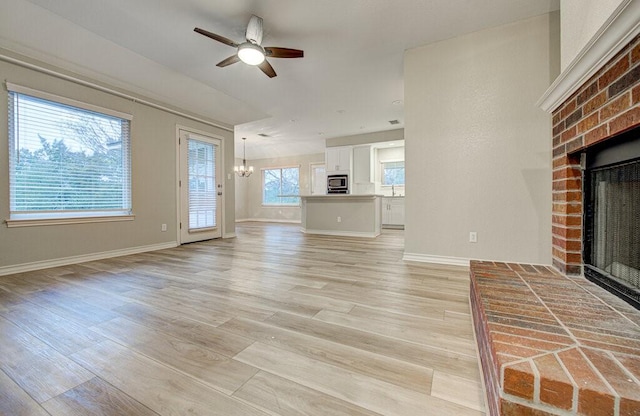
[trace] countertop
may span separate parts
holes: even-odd
[[[384,197],[383,195],[377,194],[324,194],[320,195],[319,193],[315,195],[300,195],[301,198],[314,199],[333,198],[340,199],[340,198],[344,199],[367,198]]]

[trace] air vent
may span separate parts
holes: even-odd
[[[270,136],[264,133],[259,133],[258,136],[263,137],[270,137]]]
[[[392,125],[396,125],[400,123],[397,119],[395,120],[391,120],[388,122]]]

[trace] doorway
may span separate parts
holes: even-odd
[[[221,215],[222,199],[221,139],[200,133],[196,133],[185,130],[179,130],[179,176],[178,180],[179,190],[179,243],[182,244],[222,237]]]
[[[327,190],[327,182],[326,175],[325,164],[320,164],[312,163],[310,165],[311,175],[310,193],[313,195],[321,195],[326,194]]]

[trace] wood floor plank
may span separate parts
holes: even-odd
[[[108,340],[72,355],[72,358],[118,389],[125,392],[135,400],[161,415],[220,416],[254,416],[267,415],[265,413],[204,385],[192,378]]]
[[[218,329],[214,326],[205,324],[156,309],[151,309],[142,305],[131,304],[120,308],[116,309],[119,313],[136,323],[156,329],[169,335],[199,345],[209,348],[227,357],[231,357],[251,344],[252,340],[227,332]]]
[[[7,416],[44,416],[48,414],[45,410],[6,374],[0,369],[0,415]]]
[[[450,351],[475,358],[476,356],[476,349],[475,342],[472,338],[455,336],[453,330],[449,333],[443,325],[438,326],[434,324],[430,325],[418,322],[411,324],[400,324],[373,319],[365,316],[360,316],[325,310],[317,314],[313,319],[350,328],[363,330],[383,336],[396,338],[421,345],[425,345]]]
[[[67,355],[79,350],[90,346],[103,339],[101,336],[74,321],[65,319],[46,309],[29,302],[26,302],[9,307],[7,312],[1,314],[8,320],[25,331],[41,340],[55,349],[63,355]]]
[[[19,304],[26,302],[26,298],[22,296],[8,290],[4,289],[0,286],[0,313],[8,311],[11,306]]]
[[[240,318],[236,318],[223,324],[221,328],[248,338],[317,360],[358,373],[376,378],[406,388],[421,392],[429,391],[433,370],[382,355],[344,345],[336,342],[322,339],[287,330],[260,322],[252,321]]]
[[[264,322],[268,324],[323,339],[338,342],[359,349],[365,350],[426,367],[431,369],[446,371],[459,376],[478,380],[479,374],[476,358],[438,348],[395,340],[391,338],[368,332],[325,323],[317,320],[300,318],[282,313],[278,313]]]
[[[135,289],[122,296],[132,303],[148,305],[153,309],[165,311],[169,315],[179,316],[185,318],[215,326],[219,325],[232,318],[234,315],[224,311],[212,302],[211,305],[204,304],[196,299],[191,299],[186,296],[178,296],[170,290],[145,291]],[[272,315],[272,312],[256,311],[263,319]],[[126,309],[129,305],[124,305],[115,311]]]
[[[439,415],[446,416],[478,415],[480,413],[452,403],[421,393],[406,389],[343,369],[260,343],[255,343],[237,355],[236,359],[295,382],[383,415],[424,416],[432,403],[437,403]]]
[[[207,384],[220,391],[230,395],[257,373],[257,369],[217,353],[212,350],[162,333],[135,323],[123,318],[117,318],[94,327],[95,331],[139,353],[193,377]]]
[[[83,325],[92,325],[117,317],[112,311],[103,309],[89,303],[82,299],[78,299],[73,296],[70,296],[57,289],[48,289],[38,292],[30,297],[31,301],[40,305],[54,312],[58,315],[70,320],[73,320]]]
[[[369,307],[417,316],[435,316],[442,317],[446,307],[452,307],[452,305],[437,301],[433,301],[428,302],[424,300],[412,299],[407,303],[400,297],[385,293],[385,294],[376,293],[372,294],[359,288],[347,288],[328,285],[324,288],[318,289],[298,286],[292,289],[291,292],[339,299],[345,301]],[[362,295],[367,292],[367,296]]]
[[[445,311],[443,319],[431,317],[418,317],[394,313],[366,307],[358,305],[347,313],[351,316],[374,320],[387,323],[394,326],[414,329],[416,330],[425,329],[431,331],[436,331],[444,333],[464,339],[474,341],[473,328],[470,322],[470,318],[468,314],[464,314],[464,319],[457,319],[461,314]]]
[[[96,377],[43,403],[43,407],[53,416],[75,416],[98,415],[125,415],[148,416],[158,416],[158,414],[111,385]]]
[[[480,411],[485,411],[484,392],[481,383],[442,372],[436,371],[434,374],[431,392],[431,395],[473,409]]]
[[[264,371],[260,372],[239,389],[234,396],[242,399],[265,411],[284,416],[297,416],[301,415],[314,416],[375,416],[379,414],[315,390]]]
[[[93,374],[86,370],[56,351],[51,347],[0,316],[0,367],[10,378],[33,398],[40,403],[49,399],[92,378]]]

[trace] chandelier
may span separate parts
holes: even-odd
[[[254,170],[253,166],[247,166],[246,159],[246,138],[242,138],[243,142],[243,156],[242,165],[238,166],[234,166],[234,170],[236,174],[240,177],[248,177],[252,174]]]

